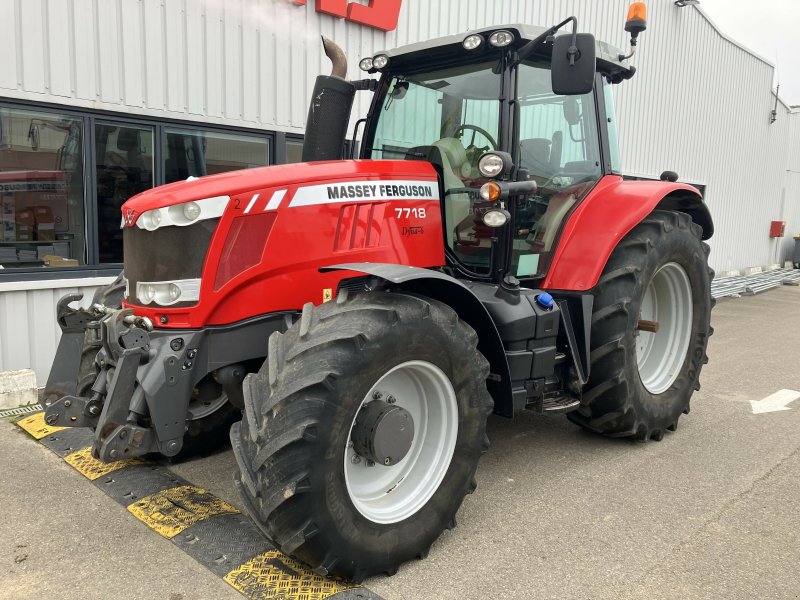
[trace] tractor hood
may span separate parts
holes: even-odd
[[[425,174],[435,176],[435,172],[431,166],[423,167],[420,162],[359,160],[345,161],[332,161],[279,165],[248,169],[189,179],[154,188],[133,197],[123,204],[122,209],[126,227],[134,225],[139,216],[146,211],[213,197],[241,195],[251,190],[282,187],[308,183],[362,177],[379,178],[385,175],[396,177],[418,175],[422,170]]]
[[[317,303],[335,296],[339,280],[347,274],[322,273],[325,268],[339,264],[359,262],[384,262],[423,267],[444,265],[439,179],[435,168],[425,161],[356,160],[306,163],[257,168],[199,178],[155,188],[131,199],[122,206],[126,288],[125,304],[161,327],[197,327],[212,324],[229,324],[261,314],[300,310],[307,301]]]

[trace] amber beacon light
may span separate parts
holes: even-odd
[[[647,8],[645,2],[634,2],[629,9],[625,27],[626,31],[631,33],[634,39],[643,31],[646,29],[647,13]]]

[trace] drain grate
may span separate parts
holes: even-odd
[[[0,418],[4,418],[35,413],[41,411],[42,409],[41,405],[37,404],[32,404],[34,405],[30,405],[14,408],[4,409],[0,410]]]

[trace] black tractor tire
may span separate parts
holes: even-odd
[[[175,461],[190,457],[208,454],[220,448],[228,442],[228,432],[232,424],[241,418],[241,410],[228,402],[212,413],[202,418],[188,421],[181,451],[170,460]],[[91,397],[91,388],[101,370],[95,361],[100,345],[91,343],[91,335],[88,330],[82,349],[78,377],[77,394],[83,397]],[[96,290],[91,304],[99,304],[112,309],[121,309],[125,288],[124,272],[120,274],[111,284]]]
[[[187,421],[187,428],[183,438],[183,445],[179,453],[170,460],[174,462],[184,460],[191,457],[206,456],[215,452],[229,443],[229,431],[232,425],[241,420],[242,411],[228,401],[214,412],[202,418]]]
[[[431,545],[445,529],[455,527],[455,516],[465,496],[476,488],[475,473],[480,456],[487,451],[486,420],[494,405],[485,385],[490,365],[477,348],[477,335],[449,306],[433,300],[407,294],[376,292],[347,297],[343,292],[336,301],[316,307],[307,303],[300,319],[285,333],[270,336],[268,357],[259,373],[248,377],[244,389],[245,404],[244,419],[231,428],[231,438],[239,469],[234,478],[249,513],[264,534],[284,552],[310,565],[317,574],[339,576],[358,582],[371,575],[381,573],[394,574],[402,562],[426,556]],[[370,389],[390,370],[411,360],[427,361],[440,368],[452,384],[458,408],[458,428],[454,453],[441,483],[426,504],[400,522],[380,524],[363,516],[350,497],[345,479],[344,460],[351,425]]]
[[[594,291],[594,305],[591,328],[591,376],[584,389],[579,410],[568,415],[571,421],[594,432],[613,437],[633,437],[639,440],[662,440],[666,431],[676,431],[680,414],[688,414],[692,393],[700,388],[699,378],[702,367],[709,361],[706,352],[709,337],[714,332],[710,325],[711,311],[715,303],[710,292],[710,283],[714,273],[708,266],[709,246],[701,241],[702,230],[686,213],[658,210],[650,214],[622,240],[612,254]],[[691,335],[683,364],[670,388],[658,394],[651,393],[642,382],[637,362],[636,331],[645,291],[656,273],[667,263],[676,263],[683,268],[689,280],[692,298]]]

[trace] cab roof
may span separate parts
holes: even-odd
[[[517,39],[512,46],[517,48],[545,33],[548,28],[533,25],[517,23],[517,24],[500,25],[467,31],[463,33],[437,38],[403,46],[391,50],[375,53],[387,55],[390,59],[401,59],[404,63],[408,59],[424,59],[424,54],[430,55],[430,51],[436,49],[443,49],[449,46],[459,46],[464,53],[471,52],[462,48],[463,40],[468,36],[474,34],[481,34],[487,39],[492,32],[504,30],[513,32]],[[619,56],[624,53],[619,49],[603,41],[596,41],[597,59],[597,70],[611,74],[631,72],[632,68],[627,61],[620,61]],[[568,32],[560,32],[555,35],[572,35]]]

